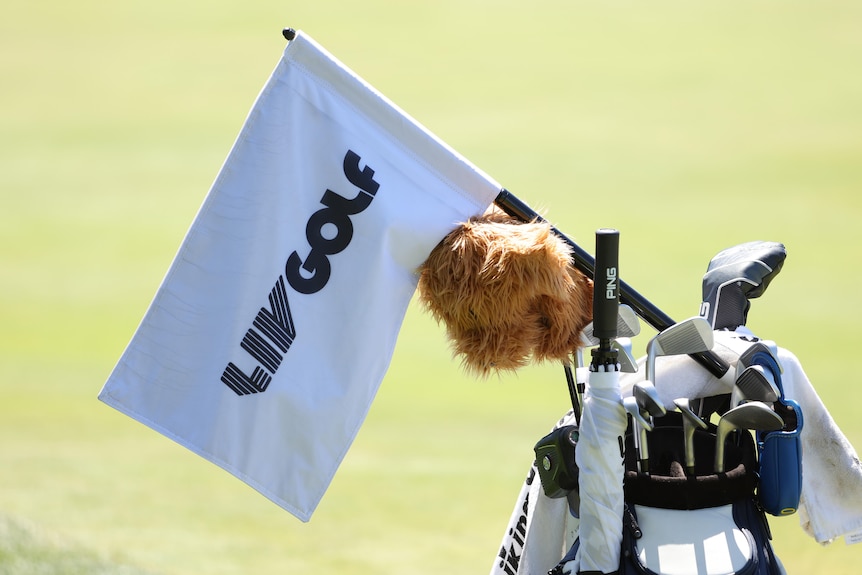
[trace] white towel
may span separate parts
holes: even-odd
[[[862,466],[856,452],[834,421],[813,387],[796,357],[787,350],[779,349],[779,358],[784,369],[782,377],[786,396],[795,400],[800,404],[804,419],[804,426],[801,434],[803,457],[803,483],[799,513],[801,525],[805,532],[821,543],[829,543],[835,539],[859,531],[862,527]]]

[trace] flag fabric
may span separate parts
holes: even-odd
[[[388,368],[403,318],[417,283],[416,269],[441,239],[460,222],[487,209],[501,189],[499,185],[379,93],[301,31],[289,43],[256,102],[141,323],[101,391],[99,399],[224,468],[303,521],[309,520],[359,429]]]

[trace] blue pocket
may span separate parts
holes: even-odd
[[[775,404],[776,410],[785,422],[785,429],[758,434],[758,444],[760,455],[760,480],[757,492],[758,501],[765,512],[777,516],[785,516],[795,513],[798,508],[802,486],[802,449],[800,435],[803,425],[802,411],[797,402],[782,398]]]

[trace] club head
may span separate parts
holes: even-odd
[[[739,356],[737,367],[737,375],[745,368],[754,364],[762,364],[764,354],[768,355],[777,365],[780,372],[784,372],[778,357],[778,349],[777,345],[774,341],[766,340],[760,340],[755,342]]]
[[[640,334],[640,323],[638,318],[632,308],[622,303],[619,307],[617,319],[617,338],[630,338]],[[592,347],[599,345],[599,339],[594,337],[593,332],[593,325],[591,321],[584,329],[581,335],[581,340],[585,347]]]
[[[691,408],[689,398],[678,398],[673,401],[678,410],[682,413],[685,462],[687,475],[695,475],[694,434],[697,428],[703,429],[707,429],[707,425]]]
[[[779,359],[779,353],[778,346],[776,342],[772,340],[760,340],[759,344],[760,343],[764,345],[769,351],[778,364],[779,372],[783,374],[783,367]]]
[[[623,405],[627,413],[632,416],[634,422],[639,426],[647,431],[652,431],[653,427],[652,423],[644,416],[634,396],[631,396],[623,398]],[[636,435],[637,437],[637,430],[635,430]]]
[[[638,467],[641,472],[648,473],[649,467],[649,456],[647,432],[652,430],[652,417],[657,417],[665,415],[666,410],[652,382],[646,381],[642,381],[634,384],[632,391],[636,403],[641,413],[645,418],[649,418],[650,424],[649,428],[641,426],[639,431],[638,456]]]
[[[640,332],[641,328],[639,318],[631,307],[625,304],[620,304],[618,315],[618,337],[623,338],[629,338],[637,336]]]
[[[645,417],[646,412],[642,410],[638,404],[637,399],[633,396],[623,397],[623,405],[627,413],[632,416],[632,431],[634,447],[637,455],[638,467],[639,471],[646,472],[648,468],[648,456],[647,433],[653,430],[653,426],[651,421]]]
[[[784,426],[784,420],[766,404],[758,401],[751,401],[732,408],[722,415],[718,423],[716,433],[716,445],[714,466],[716,473],[724,473],[724,453],[725,441],[729,433],[735,429],[754,429],[764,431],[781,430]]]
[[[647,343],[646,379],[655,383],[655,357],[660,356],[690,354],[712,350],[714,343],[713,331],[708,321],[701,317],[692,317],[677,323],[660,332]]]
[[[694,428],[707,429],[707,423],[698,416],[690,406],[690,400],[687,398],[678,398],[672,401],[683,416],[683,424],[687,422]]]
[[[618,360],[622,373],[636,373],[638,370],[637,362],[631,354],[626,346],[618,340],[614,340],[612,343],[612,347],[618,351]]]
[[[666,409],[663,404],[653,383],[649,381],[640,381],[635,383],[632,389],[632,393],[635,398],[637,403],[641,410],[647,413],[652,417],[659,417],[665,415]]]
[[[759,401],[770,404],[778,400],[780,396],[780,392],[769,369],[759,365],[752,365],[743,369],[737,376],[731,396],[730,407],[735,407],[741,402],[747,400]]]

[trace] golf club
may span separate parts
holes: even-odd
[[[628,396],[623,399],[623,405],[626,411],[632,417],[632,438],[635,451],[638,455],[638,470],[642,472],[646,469],[641,463],[640,459],[640,455],[643,451],[644,447],[642,443],[645,439],[645,433],[641,436],[641,431],[647,432],[652,431],[653,427],[651,421],[644,417],[635,397],[633,396]]]
[[[731,408],[735,407],[744,401],[750,400],[759,401],[770,404],[778,400],[780,393],[770,370],[760,365],[753,365],[743,368],[737,376],[731,396],[730,403]]]
[[[764,403],[757,401],[751,401],[732,408],[720,417],[717,427],[714,468],[716,473],[724,473],[724,464],[725,442],[729,433],[736,429],[754,429],[764,431],[772,431],[782,429],[784,425],[783,419]]]
[[[637,383],[633,389],[633,393],[640,396],[641,401],[645,402],[650,399],[646,389],[655,390],[655,365],[657,356],[689,354],[711,350],[714,344],[713,333],[709,323],[702,317],[692,317],[675,324],[660,332],[648,342],[645,373],[646,379],[644,383],[649,383],[649,386],[641,386],[639,391]],[[642,429],[640,433],[644,438],[639,443],[638,461],[644,471],[648,469],[649,457],[645,433]],[[659,415],[664,415],[664,406],[658,401],[662,411]]]
[[[612,345],[618,352],[618,360],[621,367],[621,372],[626,373],[636,373],[638,370],[637,362],[631,354],[628,347],[618,340],[613,340]]]
[[[647,419],[649,426],[643,426],[638,418],[638,423],[632,431],[640,436],[637,443],[639,472],[649,473],[649,454],[647,432],[652,430],[652,417],[659,417],[665,414],[666,410],[652,382],[648,381],[642,381],[634,384],[632,393],[639,410],[641,411],[642,419]]]
[[[623,405],[627,413],[630,414],[637,424],[644,428],[648,431],[652,431],[653,427],[652,423],[644,416],[636,400],[632,395],[627,397],[623,398]],[[636,443],[639,441],[635,435]]]
[[[573,409],[573,414],[576,421],[576,425],[580,426],[581,408],[581,398],[577,390],[577,386],[574,373],[571,365],[567,360],[563,364],[568,389]]]
[[[769,368],[766,375],[771,377],[773,381],[776,373],[780,374],[783,370],[778,359],[778,348],[774,341],[758,340],[749,346],[738,358],[736,370],[736,377],[738,377],[744,369],[752,365],[761,365]]]
[[[688,398],[678,398],[674,400],[674,404],[682,414],[686,474],[691,475],[695,475],[695,470],[694,435],[696,428],[707,429],[707,424],[690,408],[690,402]]]
[[[633,385],[632,393],[641,409],[646,412],[652,417],[659,417],[665,415],[666,409],[654,385],[651,381],[639,381]]]
[[[701,317],[692,317],[675,324],[660,332],[649,341],[647,346],[646,379],[655,383],[655,362],[657,356],[692,354],[711,350],[714,344],[713,331],[708,321]]]
[[[617,323],[617,338],[630,338],[640,334],[640,323],[632,308],[624,304],[618,306]],[[593,335],[593,322],[589,322],[582,332],[582,340],[585,347],[591,347],[599,345],[599,339]]]

